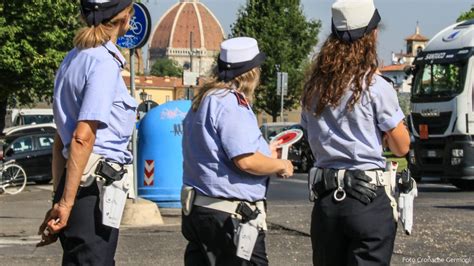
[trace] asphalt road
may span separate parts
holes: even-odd
[[[405,236],[401,230],[398,231],[392,265],[459,265],[474,264],[474,226],[474,192],[463,192],[450,185],[432,180],[419,185],[420,193],[415,205],[415,223],[412,236]],[[269,229],[266,240],[269,258],[271,265],[311,265],[311,247],[309,233],[310,214],[312,206],[307,199],[306,176],[299,174],[288,180],[272,179],[268,197],[268,215]],[[45,211],[51,205],[48,201],[51,187],[29,185],[25,191],[15,196],[0,195],[0,265],[60,265],[61,251],[59,243],[35,250],[34,245],[39,239],[35,234],[38,226],[42,219]],[[116,258],[118,265],[182,265],[186,242],[180,233],[180,210],[161,209],[166,225],[141,228],[122,228]]]
[[[419,196],[415,202],[415,220],[412,235],[408,237],[403,233],[399,224],[392,264],[411,265],[431,264],[450,265],[457,265],[474,264],[474,192],[461,191],[450,184],[442,182],[438,179],[426,178],[419,185]],[[309,235],[310,217],[312,206],[308,201],[306,175],[299,174],[288,180],[272,179],[268,197],[269,215],[268,221],[278,221],[280,226],[284,226],[287,229]]]

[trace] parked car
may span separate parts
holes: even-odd
[[[296,167],[298,172],[307,173],[312,166],[314,162],[314,157],[308,144],[305,134],[302,139],[292,145],[289,149],[288,154],[288,158]],[[264,138],[269,141],[274,137],[281,132],[285,130],[292,129],[298,129],[303,130],[300,124],[289,122],[278,122],[274,123],[266,123],[261,126],[260,129]]]
[[[37,133],[56,132],[56,127],[55,123],[47,123],[43,124],[37,124],[27,125],[17,126],[6,128],[3,131],[3,135],[6,136],[14,134],[22,134]]]
[[[26,173],[28,181],[34,182],[38,184],[46,184],[50,182],[52,178],[51,172],[52,150],[55,132],[38,132],[25,134],[24,133],[8,135],[4,140],[3,151],[4,158],[1,159],[4,161],[15,160],[17,164],[23,167]]]
[[[289,127],[294,125],[297,123],[289,122],[274,122],[272,123],[264,123],[260,128],[261,131],[263,136],[268,142],[274,137],[285,129],[289,128]]]
[[[302,138],[297,142],[292,145],[289,150],[288,158],[297,168],[298,172],[306,173],[310,170],[313,165],[315,160],[305,133]],[[300,124],[296,124],[283,130],[294,129],[299,129],[304,131]]]

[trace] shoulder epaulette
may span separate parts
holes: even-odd
[[[393,86],[395,85],[395,82],[390,78],[386,76],[379,74],[378,75]]]
[[[236,91],[232,91],[232,93],[236,96],[238,105],[242,107],[249,108],[250,108],[249,104],[247,100],[244,95]]]

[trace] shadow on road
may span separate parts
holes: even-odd
[[[455,205],[453,206],[434,206],[434,208],[447,209],[454,209],[465,210],[474,211],[474,206],[463,206]]]
[[[421,192],[440,192],[445,193],[450,192],[448,193],[457,192],[462,192],[461,190],[455,187],[448,187],[446,186],[442,187],[436,186],[432,186],[434,187],[418,187],[418,191]]]

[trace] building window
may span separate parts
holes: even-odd
[[[412,48],[412,44],[410,43],[408,43],[407,46],[407,54],[413,54]]]
[[[165,100],[165,102],[169,102],[170,100],[170,96],[168,95],[166,95]]]
[[[418,46],[417,49],[416,54],[418,54],[418,53],[422,52],[423,48],[420,46]]]

